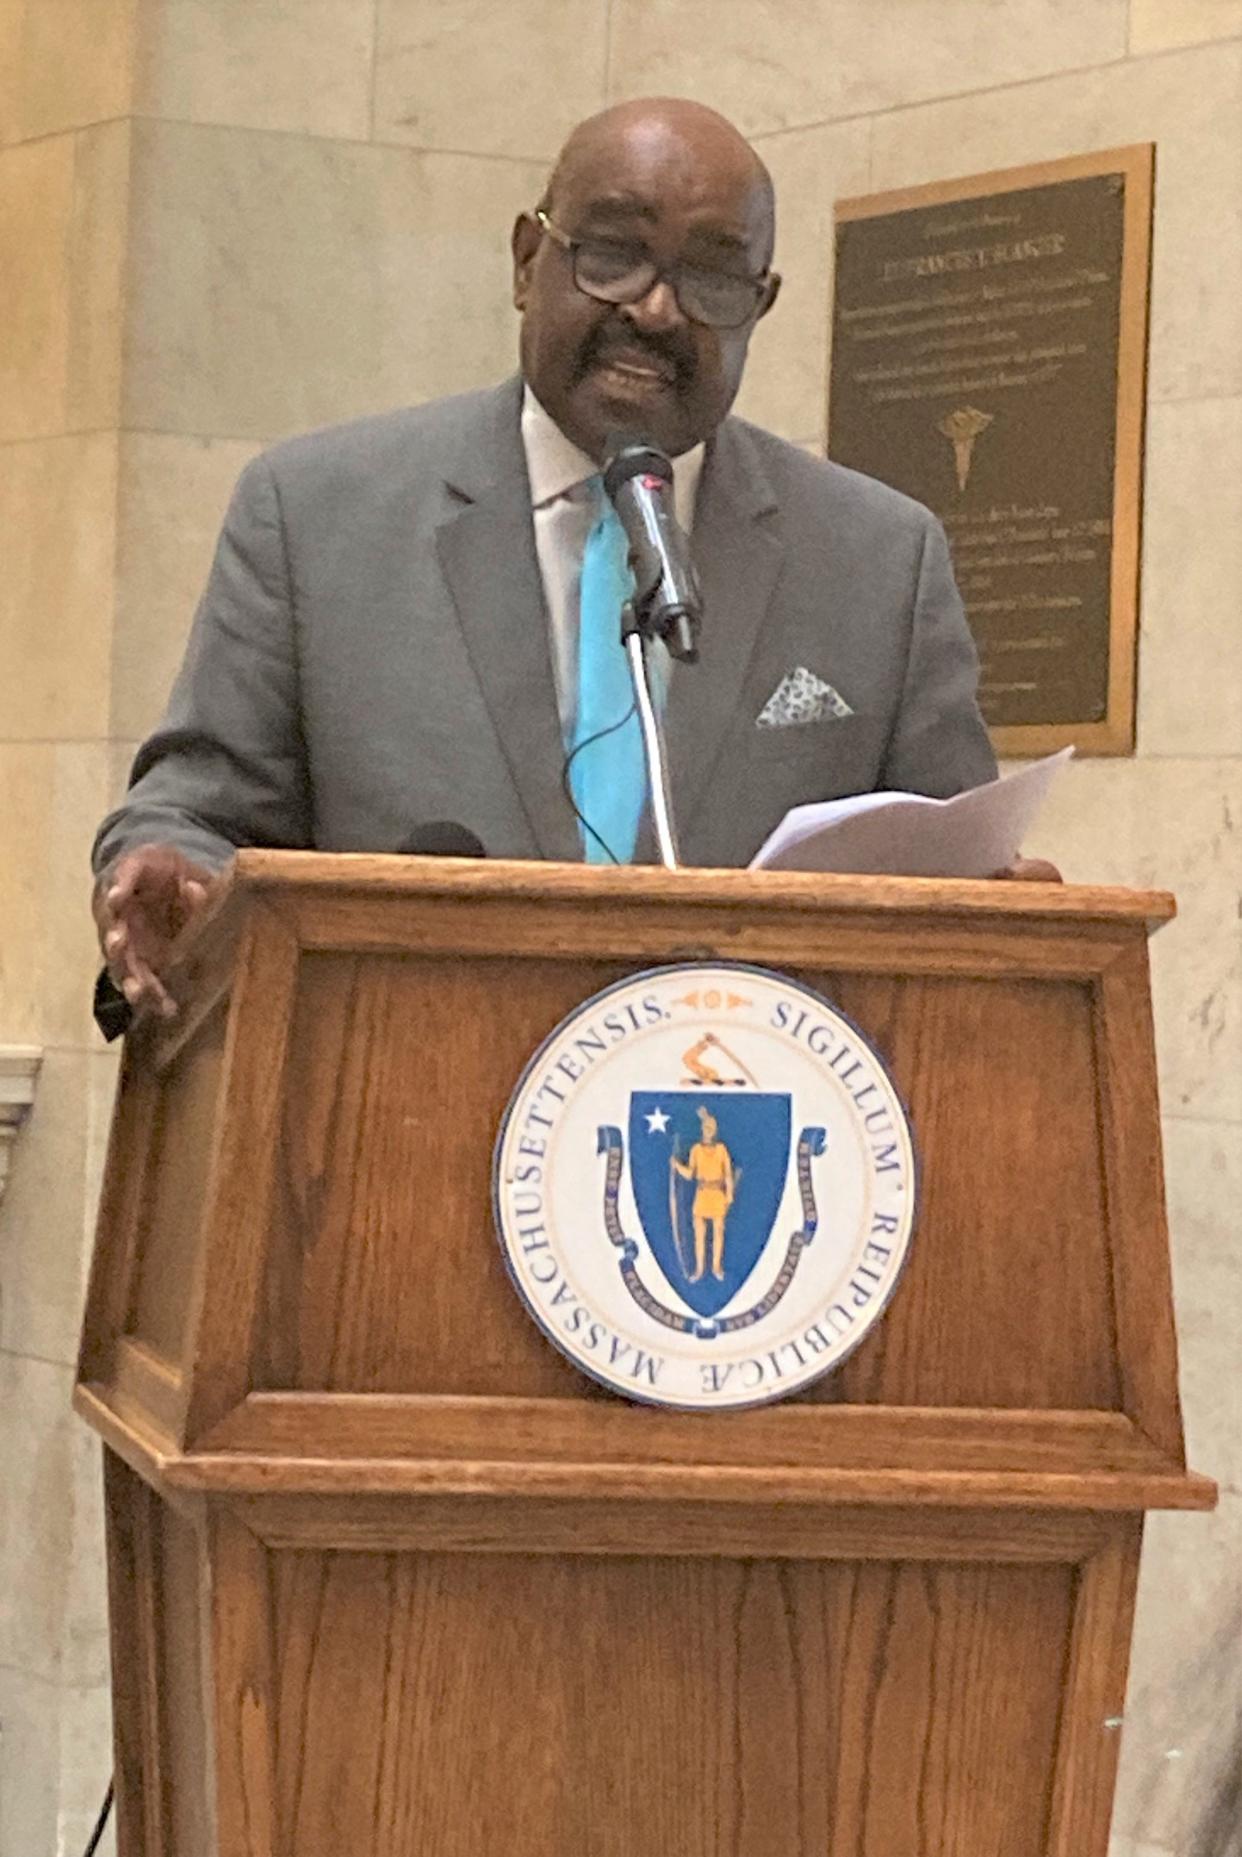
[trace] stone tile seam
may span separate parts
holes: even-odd
[[[11,150],[31,147],[68,137],[72,137],[105,127],[135,120],[133,113],[129,112],[72,124],[21,139],[0,142],[0,163]]]
[[[301,141],[322,147],[402,153],[414,157],[431,157],[506,165],[547,167],[555,157],[554,153],[539,152],[525,153],[424,145],[378,137],[366,138],[324,135],[301,129],[267,125],[201,121],[183,117],[134,115],[130,121],[201,131],[205,134],[260,137],[288,141]]]
[[[513,153],[439,146],[427,146],[375,137],[334,136],[301,129],[259,124],[207,121],[175,116],[130,112],[124,115],[105,117],[93,122],[51,131],[19,142],[0,143],[0,163],[9,151],[80,134],[118,123],[162,125],[228,134],[262,136],[354,149],[374,149],[403,152],[412,156],[439,156],[488,162],[547,166],[554,158],[554,153]]]
[[[45,1687],[67,1695],[93,1696],[108,1688],[108,1679],[105,1677],[94,1683],[63,1682],[41,1670],[25,1665],[0,1661],[0,1675],[14,1675],[40,1683]]]
[[[1112,58],[1068,66],[989,86],[942,93],[886,106],[811,119],[776,129],[756,131],[746,138],[753,144],[834,126],[879,120],[949,103],[999,95],[1079,75],[1242,43],[1242,32],[1190,45],[1169,47],[1143,54],[1122,53]],[[364,138],[318,134],[304,130],[250,123],[209,121],[132,110],[127,115],[100,119],[98,123],[83,124],[0,146],[0,157],[6,147],[16,147],[116,121],[153,122],[182,127],[299,139],[349,147],[403,150],[409,153],[522,164],[548,162],[555,158],[555,151],[527,154],[420,144],[374,136]]]
[[[752,144],[768,142],[778,138],[856,122],[874,122],[948,104],[987,98],[1103,71],[1232,46],[1242,47],[1242,33],[1233,33],[1219,38],[1137,54],[1126,52],[1114,58],[1078,65],[1070,65],[1032,76],[966,90],[947,92],[925,98],[846,114],[803,121],[776,129],[760,130],[746,137]]]
[[[1138,53],[1127,50],[1113,58],[1065,67],[994,85],[944,93],[878,108],[812,119],[774,129],[756,131],[747,138],[753,144],[843,124],[874,121],[948,103],[968,101],[1127,65],[1242,45],[1242,32]],[[403,141],[325,135],[264,125],[209,121],[133,111],[65,126],[36,135],[0,143],[0,161],[9,149],[22,148],[118,122],[159,122],[175,126],[290,137],[351,147],[399,149],[412,153],[496,161],[540,163],[554,159],[554,153],[520,154],[418,145]]]
[[[76,1374],[77,1359],[76,1350],[73,1356],[60,1359],[41,1354],[30,1354],[8,1346],[0,1345],[0,1359],[49,1368],[72,1377]],[[70,1410],[66,1403],[65,1411]]]
[[[30,1353],[0,1344],[0,1357],[48,1367],[59,1373],[67,1372],[72,1373],[76,1366],[76,1350],[73,1359],[58,1359],[40,1354]]]

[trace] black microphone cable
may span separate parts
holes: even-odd
[[[112,1809],[114,1800],[114,1780],[110,1778],[101,1810],[82,1857],[93,1857],[98,1849]]]
[[[564,757],[561,773],[561,779],[563,791],[579,823],[603,850],[614,865],[620,867],[623,862],[580,810],[574,797],[569,777],[573,762],[582,751],[624,727],[636,713],[637,706],[636,701],[632,701],[629,708],[619,721],[584,738]]]

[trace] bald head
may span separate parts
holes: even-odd
[[[715,110],[691,100],[675,98],[632,99],[610,107],[583,121],[570,133],[554,165],[543,199],[548,211],[555,211],[558,189],[572,185],[580,170],[611,162],[621,152],[665,167],[670,173],[709,169],[720,179],[752,196],[756,227],[762,234],[762,269],[771,264],[775,234],[775,195],[770,173],[756,152],[729,120]]]
[[[623,102],[590,118],[573,130],[553,168],[538,214],[522,214],[514,230],[515,302],[523,315],[522,356],[525,378],[545,408],[580,448],[599,458],[608,433],[621,428],[677,455],[711,434],[738,391],[750,332],[775,299],[779,282],[770,272],[774,235],[773,189],[766,168],[740,133],[717,112],[689,100],[658,98]]]

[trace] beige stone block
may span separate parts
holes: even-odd
[[[574,124],[603,107],[606,48],[606,8],[596,0],[562,0],[553,8],[538,0],[512,0],[504,7],[451,0],[380,0],[376,76],[374,137],[379,141],[406,142],[419,147],[551,159]]]
[[[16,1668],[0,1668],[0,1852],[15,1853],[58,1853],[59,1725],[60,1694],[55,1683]]]
[[[370,132],[370,102],[376,0],[141,0],[135,75],[135,109],[138,114],[195,122],[306,132],[321,136],[366,140]]]
[[[1242,393],[1242,188],[1242,44],[1230,43],[1078,73],[998,92],[975,94],[881,117],[874,124],[872,186],[879,190],[1152,140],[1157,144],[1156,204],[1153,243],[1149,391],[1156,401]]]
[[[96,1823],[113,1760],[110,1697],[105,1684],[64,1688],[58,1695],[58,1720],[61,1758],[58,1809],[58,1851],[69,1857],[77,1857],[84,1851]],[[114,1812],[93,1857],[117,1857]]]
[[[127,738],[144,738],[160,717],[182,655],[191,620],[211,562],[220,524],[239,473],[258,448],[253,443],[129,432],[121,440],[118,571],[111,682],[111,735]]]
[[[89,737],[107,734],[108,686],[117,485],[117,441],[111,433],[36,440],[0,446],[0,533],[3,537],[4,570],[0,577],[0,740]]]
[[[1013,83],[1058,70],[1099,64],[1124,55],[1126,39],[1127,0],[995,0],[983,7],[975,0],[851,0],[613,0],[608,91],[611,97],[654,94],[690,95],[718,108],[751,134],[884,110],[904,103]]]
[[[67,135],[0,152],[0,275],[5,281],[4,339],[0,344],[0,440],[54,433],[63,429],[69,342],[67,242],[73,203],[73,139]]]
[[[6,1038],[12,1042],[97,1048],[90,1006],[98,952],[89,910],[89,849],[109,793],[110,757],[106,743],[0,743],[0,866],[0,1017]]]
[[[64,1597],[69,1572],[73,1519],[73,1430],[77,1423],[71,1411],[72,1372],[68,1367],[10,1354],[0,1354],[0,1409],[5,1413],[5,1502],[0,1508],[0,1664],[54,1680],[60,1667]]]
[[[7,1187],[0,1210],[0,1348],[71,1366],[76,1357],[99,1181],[101,1098],[110,1098],[116,1063],[109,1053],[51,1050],[44,1053],[33,1110],[16,1143]]]
[[[1151,409],[1147,441],[1139,675],[1138,744],[1140,753],[1200,755],[1242,754],[1242,524],[1237,519],[1242,470],[1242,399],[1160,404]]]
[[[71,1688],[17,1670],[0,1668],[0,1852],[10,1857],[77,1857],[85,1850],[99,1812],[112,1765],[109,1698],[101,1687]],[[115,1814],[96,1851],[96,1857],[116,1857]]]
[[[1130,0],[1130,52],[1139,55],[1242,35],[1242,0]]]
[[[1239,1370],[1239,1337],[1242,1333],[1242,1256],[1235,1240],[1237,1207],[1242,1204],[1242,1124],[1169,1118],[1164,1125],[1164,1149],[1183,1408],[1189,1463],[1242,1497],[1242,1374]],[[1242,1593],[1242,1562],[1238,1587]]]
[[[4,0],[0,8],[0,143],[40,137],[124,116],[130,108],[135,0]]]
[[[509,298],[508,236],[515,213],[532,199],[544,173],[541,166],[173,124],[137,123],[126,424],[148,429],[234,437],[268,437],[489,382],[509,372],[516,362],[516,324]]]
[[[98,1693],[107,1684],[110,1664],[107,1622],[107,1578],[103,1502],[103,1447],[98,1436],[79,1421],[73,1429],[72,1481],[73,1529],[64,1595],[60,1673],[62,1683],[75,1692],[84,1727],[107,1721],[106,1699]],[[97,1775],[89,1774],[83,1805],[98,1801]],[[73,1763],[73,1741],[70,1737],[66,1750]]]
[[[1179,918],[1156,933],[1151,945],[1153,996],[1162,1102],[1166,1114],[1242,1123],[1242,1068],[1236,1058],[1242,1043],[1242,927],[1237,908],[1242,875],[1242,760],[1153,759],[1132,761],[1085,761],[1070,765],[1055,783],[1026,850],[1057,861],[1068,880],[1172,889],[1178,896]]]
[[[0,348],[0,442],[115,424],[119,398],[121,318],[128,167],[128,128],[122,123],[0,151],[0,274],[5,284],[5,326]]]
[[[782,291],[772,312],[756,329],[737,411],[795,442],[813,441],[822,452],[826,423],[834,200],[866,190],[869,146],[868,125],[854,122],[770,137],[760,150],[773,176],[777,205],[777,266],[783,277]]]
[[[88,1083],[85,1160],[84,1234],[84,1255],[88,1264],[93,1247],[96,1219],[106,1163],[120,1064],[121,1048],[115,1043],[105,1048],[96,1048],[89,1052],[90,1064]],[[85,1279],[82,1287],[85,1294]]]
[[[1242,1729],[1242,1666],[1236,1653],[1242,1630],[1242,1498],[1226,1496],[1215,1515],[1153,1514],[1147,1523],[1114,1823],[1117,1835],[1183,1855],[1201,1851],[1236,1857],[1238,1824],[1228,1797],[1237,1779],[1237,1755]]]

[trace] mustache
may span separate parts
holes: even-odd
[[[662,337],[643,336],[629,324],[609,324],[597,330],[585,345],[579,357],[575,378],[581,378],[595,366],[608,360],[612,354],[641,355],[668,368],[678,386],[685,385],[693,376],[696,364],[693,343],[674,334]]]

